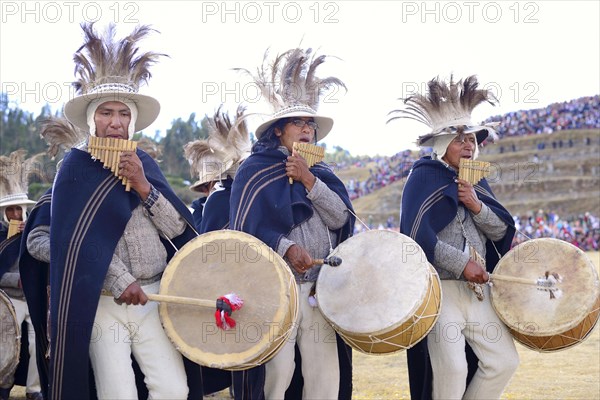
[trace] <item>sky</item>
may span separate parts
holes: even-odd
[[[391,155],[408,148],[414,149],[416,137],[429,132],[427,126],[411,120],[398,120],[387,123],[389,111],[403,107],[400,99],[425,88],[426,82],[437,76],[448,79],[452,73],[457,79],[476,74],[482,87],[491,89],[499,100],[499,106],[482,105],[473,112],[472,119],[476,123],[491,116],[523,109],[541,108],[551,104],[600,93],[600,1],[242,1],[1,1],[0,5],[0,90],[8,94],[12,104],[37,114],[47,102],[55,112],[75,94],[69,84],[74,80],[72,54],[84,43],[80,23],[97,21],[96,26],[101,28],[112,22],[117,24],[117,37],[126,36],[139,24],[148,24],[160,31],[139,44],[142,50],[162,52],[170,55],[152,68],[152,79],[139,92],[155,97],[161,104],[161,116],[143,133],[153,137],[158,130],[164,135],[173,120],[195,113],[198,121],[206,114],[212,114],[222,102],[232,113],[239,102],[245,102],[249,112],[264,113],[269,109],[247,77],[233,70],[240,67],[255,70],[262,62],[268,48],[272,56],[298,46],[315,48],[319,54],[332,55],[319,69],[319,76],[336,76],[344,81],[348,89],[332,92],[323,98],[319,113],[334,118],[334,128],[324,140],[328,147],[340,146],[354,155]],[[260,123],[259,117],[250,120],[251,131]]]

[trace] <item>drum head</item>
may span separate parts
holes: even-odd
[[[245,301],[241,310],[233,311],[232,318],[237,322],[234,329],[225,331],[218,328],[215,323],[215,307],[204,307],[161,302],[159,309],[164,329],[179,351],[191,360],[203,365],[215,368],[236,370],[249,368],[267,361],[281,346],[296,319],[298,306],[295,281],[284,260],[262,242],[250,235],[236,231],[223,230],[203,234],[190,241],[175,254],[164,272],[160,288],[160,294],[214,300],[226,294],[235,293]]]
[[[0,377],[8,376],[13,374],[18,364],[20,351],[20,327],[18,326],[17,319],[14,307],[8,296],[4,291],[0,290],[0,322],[1,326],[0,357]]]
[[[590,314],[595,312],[595,318],[592,322],[591,329],[598,319],[598,305],[600,298],[600,285],[596,268],[582,250],[562,240],[544,238],[527,241],[510,250],[500,261],[494,269],[494,274],[530,279],[532,281],[545,277],[546,271],[560,274],[562,281],[555,286],[562,292],[555,298],[551,298],[550,291],[531,285],[495,280],[491,290],[493,305],[498,315],[512,330],[529,335],[542,337],[557,335],[571,330],[581,324]]]
[[[364,335],[374,342],[378,342],[378,335],[391,343],[380,350],[359,346],[361,351],[378,353],[397,351],[411,347],[424,337],[436,320],[439,312],[439,289],[432,297],[432,280],[437,278],[420,246],[410,238],[397,232],[382,230],[373,230],[361,233],[344,241],[331,254],[342,258],[342,264],[337,267],[323,265],[318,279],[317,290],[318,304],[324,316],[342,336]],[[395,335],[411,337],[390,339],[384,334],[395,331]],[[431,319],[426,323],[408,330],[407,326],[426,321],[420,318]]]

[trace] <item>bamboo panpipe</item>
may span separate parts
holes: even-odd
[[[7,240],[18,233],[18,228],[21,222],[20,220],[12,220],[12,218],[9,222],[9,225],[7,235]]]
[[[459,165],[459,178],[467,181],[473,185],[477,184],[479,181],[490,174],[490,162],[472,160],[463,158],[461,158]]]
[[[313,166],[317,163],[323,161],[325,153],[325,148],[320,146],[314,145],[309,143],[299,142],[293,142],[293,150],[304,158],[307,162],[309,168]],[[293,185],[293,180],[290,176],[289,183]]]
[[[94,158],[99,160],[103,164],[105,168],[109,169],[113,172],[115,176],[119,178],[125,186],[125,191],[130,191],[130,182],[126,177],[122,177],[118,175],[120,156],[123,151],[135,151],[137,147],[137,142],[122,139],[110,138],[105,138],[90,136],[89,138],[88,151]]]

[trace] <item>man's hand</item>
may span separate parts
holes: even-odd
[[[461,179],[457,179],[458,187],[458,200],[468,209],[474,214],[477,215],[481,210],[482,206],[482,202],[478,198],[475,192],[474,187],[470,183],[465,180]]]
[[[139,195],[143,201],[147,199],[151,189],[151,186],[145,176],[142,162],[134,151],[125,151],[121,153],[118,172],[119,176],[128,178],[131,186]]]
[[[482,266],[478,264],[471,260],[469,260],[464,270],[463,269],[463,274],[466,280],[470,282],[479,283],[486,283],[489,279],[489,275]]]
[[[313,262],[312,258],[305,249],[298,245],[294,244],[295,245],[290,246],[285,254],[285,256],[288,260],[296,272],[302,274],[304,273],[313,266]]]
[[[26,223],[25,221],[21,221],[18,226],[17,228],[17,232],[20,233],[22,233],[24,231]]]
[[[124,303],[128,305],[144,305],[148,302],[148,298],[141,287],[137,282],[134,282],[127,287],[127,288],[118,299],[115,300],[120,304]]]
[[[286,165],[286,172],[287,176],[302,183],[308,191],[312,190],[316,180],[315,176],[310,171],[307,163],[305,159],[294,151],[293,151],[292,155],[287,158]]]

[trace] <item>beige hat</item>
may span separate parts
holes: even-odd
[[[26,150],[18,150],[13,152],[8,156],[0,156],[0,208],[15,205],[25,206],[35,204],[35,201],[28,199],[28,178],[32,175],[40,172],[34,167],[35,162],[44,154],[40,154],[25,160]]]
[[[463,127],[463,133],[474,133],[479,145],[488,138],[494,140],[498,137],[494,128],[498,123],[494,122],[481,125],[471,122],[471,111],[478,105],[485,102],[495,105],[497,100],[490,90],[478,89],[477,77],[473,75],[454,83],[452,75],[449,84],[436,78],[428,82],[428,92],[424,95],[418,93],[404,99],[405,109],[391,111],[389,114],[400,114],[389,119],[388,123],[394,119],[405,118],[416,120],[425,124],[431,128],[431,132],[418,138],[417,145],[423,147],[431,147],[436,137],[447,135],[454,136],[458,134],[458,127]]]
[[[321,140],[330,132],[333,126],[333,119],[317,113],[318,108],[321,97],[325,92],[335,86],[340,86],[346,89],[345,84],[336,77],[318,78],[315,74],[317,67],[323,63],[327,57],[326,55],[316,56],[311,48],[306,49],[296,48],[277,56],[273,62],[267,63],[268,49],[265,53],[263,64],[256,75],[252,74],[249,70],[241,68],[235,69],[245,73],[252,77],[255,83],[261,91],[262,96],[266,99],[274,111],[266,121],[259,125],[255,132],[257,139],[275,122],[280,119],[298,117],[312,117],[317,124],[316,140]]]
[[[150,52],[139,54],[137,43],[153,30],[147,26],[139,26],[128,36],[119,41],[115,40],[115,25],[110,23],[103,37],[97,35],[93,28],[93,23],[85,23],[81,25],[85,35],[85,42],[75,54],[76,72],[79,76],[78,80],[73,83],[78,93],[76,97],[67,102],[64,107],[64,113],[67,119],[80,129],[95,135],[94,113],[97,107],[106,102],[113,101],[123,102],[131,109],[131,121],[128,130],[130,140],[134,133],[142,130],[152,124],[159,114],[160,110],[160,103],[152,97],[138,93],[139,86],[148,80],[150,76],[149,67],[165,54]]]

